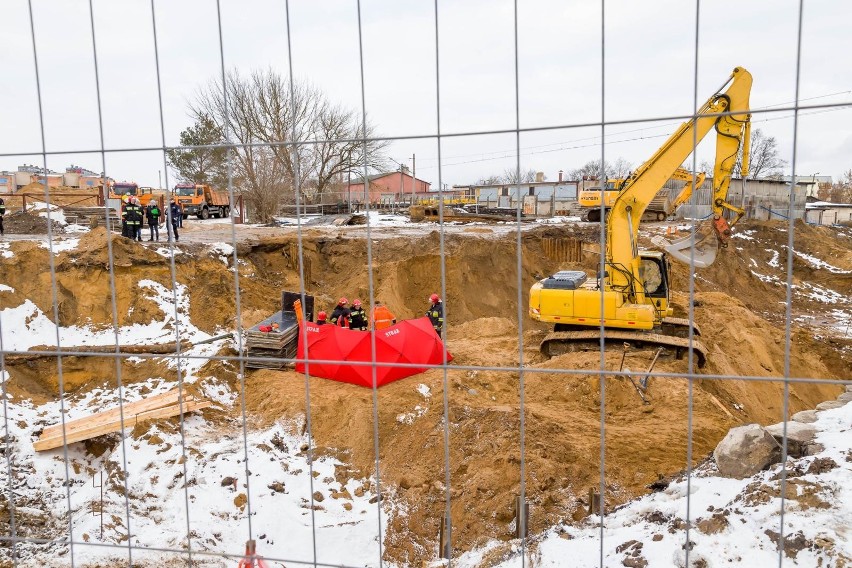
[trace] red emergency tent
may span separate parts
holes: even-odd
[[[310,322],[300,328],[298,344],[299,361],[296,365],[297,372],[306,372],[305,358],[310,375],[371,387],[373,383],[373,367],[376,372],[376,385],[380,386],[425,371],[428,367],[396,367],[380,365],[351,365],[352,362],[398,363],[420,365],[439,365],[443,363],[445,347],[439,336],[434,331],[428,318],[424,317],[413,320],[404,320],[390,327],[375,332],[375,360],[372,355],[371,333],[326,325],[318,326]],[[333,361],[333,363],[313,363],[320,360]],[[447,351],[446,359],[451,362],[452,356]]]

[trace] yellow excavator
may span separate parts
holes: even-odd
[[[751,73],[737,66],[723,86],[643,164],[627,179],[609,211],[606,221],[605,273],[592,281],[581,271],[563,271],[535,283],[530,290],[529,314],[533,319],[554,324],[554,331],[546,336],[541,345],[541,352],[548,356],[600,346],[602,324],[604,342],[668,348],[678,356],[689,349],[690,321],[671,317],[674,311],[670,305],[670,257],[699,268],[711,265],[719,249],[726,246],[733,226],[745,212],[726,201],[732,172],[741,150],[743,177],[748,170],[750,127],[749,98],[752,82]],[[690,236],[664,245],[665,252],[638,249],[638,232],[643,213],[665,183],[694,150],[696,145],[715,127],[716,133],[716,155],[713,180],[712,217]],[[693,338],[692,346],[698,365],[702,367],[706,360],[706,348]],[[725,216],[727,210],[734,217],[729,224]],[[693,336],[699,335],[699,330],[692,324]],[[685,201],[689,196],[678,195],[677,200]],[[689,190],[699,184],[687,185]]]
[[[706,177],[706,173],[702,172],[695,174],[683,168],[677,168],[669,179],[687,182],[675,198],[671,199],[667,192],[658,194],[648,205],[643,215],[642,221],[663,221],[691,196],[695,188],[702,185]],[[578,192],[578,202],[583,212],[582,217],[583,221],[599,222],[601,218],[601,195],[603,195],[604,206],[603,210],[604,216],[608,213],[621,191],[625,188],[627,179],[620,179],[616,178],[607,180],[602,192],[600,187],[591,187]]]

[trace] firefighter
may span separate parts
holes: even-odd
[[[350,312],[349,329],[356,330],[367,331],[368,327],[368,323],[366,311],[363,309],[361,301],[359,299],[355,299],[352,304],[352,308]]]
[[[141,227],[143,216],[143,212],[141,207],[137,198],[131,197],[125,209],[127,225],[128,225],[128,236],[133,240],[141,241]]]
[[[319,326],[327,324],[327,313],[324,311],[320,311],[317,315],[317,325]]]
[[[344,328],[348,327],[350,314],[350,310],[347,306],[349,301],[344,297],[342,297],[333,311],[329,320],[331,324]]]
[[[437,294],[432,294],[429,299],[430,305],[425,314],[430,320],[434,329],[439,336],[441,335],[444,321],[443,303]]]
[[[129,226],[127,222],[127,216],[128,196],[124,195],[121,199],[121,214],[122,232],[122,236],[128,238],[130,237],[129,230]]]
[[[396,317],[386,306],[382,305],[380,301],[376,300],[372,313],[371,320],[375,330],[379,330],[387,328],[396,323]]]

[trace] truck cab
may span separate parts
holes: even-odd
[[[224,218],[228,216],[230,209],[229,196],[224,192],[214,191],[210,186],[203,184],[177,184],[173,191],[177,203],[181,206],[183,217],[186,218],[190,215],[195,215],[200,219],[207,219],[211,216]]]

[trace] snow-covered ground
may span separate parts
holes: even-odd
[[[155,422],[133,436],[131,416],[123,440],[107,453],[96,458],[77,442],[54,450],[35,453],[32,443],[44,427],[57,424],[63,407],[66,421],[118,406],[119,392],[114,380],[105,378],[101,387],[41,405],[7,396],[1,425],[12,441],[12,480],[6,465],[0,469],[0,488],[10,488],[20,514],[47,518],[57,541],[42,545],[18,545],[22,565],[70,565],[72,554],[76,565],[128,562],[126,538],[129,526],[132,560],[158,564],[177,554],[148,549],[184,549],[191,534],[189,545],[199,566],[233,566],[237,561],[220,557],[224,554],[240,556],[249,537],[258,540],[258,552],[267,558],[331,564],[374,565],[379,557],[379,537],[394,506],[386,500],[381,520],[375,501],[375,490],[367,480],[338,476],[336,469],[344,464],[328,456],[307,461],[307,437],[290,434],[301,431],[301,425],[280,423],[268,428],[249,430],[244,438],[240,421],[211,422],[198,415],[186,415],[184,434]],[[161,318],[151,324],[126,326],[117,330],[120,344],[174,341],[177,325],[182,339],[197,341],[211,338],[188,321],[189,300],[186,288],[179,284],[174,292],[151,280],[139,281],[140,292],[159,304]],[[28,299],[22,305],[0,311],[3,350],[25,350],[37,344],[56,345],[57,327]],[[192,347],[183,359],[164,358],[172,371],[179,365],[184,384],[195,384],[220,410],[237,404],[237,396],[226,384],[200,374],[206,358],[220,351],[226,339]],[[117,332],[78,326],[57,328],[62,346],[114,344]],[[175,374],[170,377],[155,376],[123,388],[123,400],[127,403],[176,388]],[[69,506],[73,546],[67,544]],[[128,357],[128,362],[142,363],[141,359]],[[0,383],[9,379],[3,370]],[[101,509],[105,525],[101,535]],[[102,504],[100,484],[105,486]],[[4,285],[0,292],[14,290]],[[126,483],[121,473],[126,465]]]
[[[37,345],[57,346],[57,329],[61,346],[107,345],[116,343],[116,333],[113,329],[97,330],[84,326],[57,327],[30,299],[22,304],[2,311],[2,346],[7,351],[23,351]],[[139,284],[140,292],[159,305],[164,317],[147,324],[136,324],[119,328],[117,333],[120,344],[152,344],[176,341],[175,326],[179,324],[181,340],[198,341],[211,337],[189,323],[189,300],[186,286],[178,283],[174,291],[152,280],[141,280]]]
[[[689,481],[682,479],[671,484],[664,490],[636,500],[606,515],[601,532],[601,518],[597,515],[588,516],[580,526],[560,525],[532,537],[525,561],[525,566],[552,567],[598,568],[603,551],[603,566],[686,567],[686,528],[689,520],[689,565],[708,568],[778,566],[779,554],[774,540],[781,531],[780,464],[743,481],[720,477],[711,462],[696,470]],[[849,566],[852,557],[852,403],[840,408],[818,412],[816,441],[826,449],[816,455],[789,461],[783,532],[788,551],[784,566]],[[503,549],[506,557],[497,568],[514,568],[522,565],[519,541],[509,545],[493,541],[489,545],[461,556],[452,563],[461,568],[476,568],[487,553]]]

